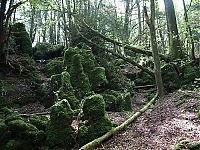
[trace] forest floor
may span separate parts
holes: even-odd
[[[99,146],[96,150],[165,150],[174,149],[174,147],[178,142],[179,140],[184,138],[189,139],[192,141],[196,141],[200,140],[200,119],[196,116],[200,106],[200,92],[194,91],[180,90],[173,93],[171,93],[165,96],[164,100],[158,101],[149,109],[126,129],[126,131],[122,131],[116,134],[108,140]],[[47,111],[43,105],[36,101],[32,102],[25,105],[26,106],[16,108],[15,110],[20,113],[25,114],[46,112]],[[130,112],[108,112],[108,117],[112,120],[114,124],[119,125],[129,118],[132,113]],[[145,96],[146,91],[140,91],[137,92],[133,98],[133,112],[135,112],[141,108],[147,103]],[[16,91],[14,95],[10,95],[11,99],[16,99],[26,93],[26,82],[21,79],[12,82],[18,90],[14,90]],[[45,75],[40,73],[45,84],[49,79]],[[38,72],[43,72],[39,69],[43,69],[42,66],[38,66]],[[10,92],[13,93],[13,90]]]
[[[97,150],[166,150],[173,149],[178,142],[180,140],[184,138],[192,141],[196,141],[200,140],[200,121],[197,116],[197,110],[199,106],[200,101],[199,99],[200,93],[191,91],[182,91],[180,90],[173,93],[168,94],[162,102],[158,102],[128,127],[126,131],[122,131],[116,134],[111,138],[95,149]],[[130,114],[122,113],[115,113],[109,112],[109,115],[113,122],[120,124],[127,119]],[[133,106],[134,110],[141,108],[143,104],[145,104],[144,92],[139,92],[133,99]]]

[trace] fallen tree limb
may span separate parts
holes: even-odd
[[[133,52],[143,54],[149,56],[153,56],[153,53],[151,51],[143,50],[139,48],[134,47],[126,44],[125,45],[122,43],[112,39],[108,37],[107,37],[99,32],[93,29],[88,25],[87,24],[84,20],[82,21],[84,26],[86,27],[98,36],[105,40],[114,44],[118,46],[123,47],[126,49],[133,51]],[[170,59],[165,56],[161,54],[159,54],[159,57],[163,60],[167,62],[170,61],[168,60]]]
[[[155,85],[146,85],[142,86],[136,86],[132,88],[134,89],[147,89],[152,88],[157,86]]]
[[[107,49],[103,47],[101,47],[95,43],[85,37],[77,30],[81,37],[86,41],[89,46],[98,48],[99,49],[103,50],[109,53],[110,53],[115,56],[122,59],[127,62],[133,65],[138,67],[139,68],[153,77],[154,77],[154,72],[146,68],[132,60],[124,56],[113,51],[109,49]]]
[[[114,134],[115,134],[120,131],[126,129],[128,125],[129,125],[134,121],[142,114],[154,103],[157,98],[158,94],[156,94],[144,107],[137,112],[133,114],[130,118],[120,125],[115,128],[112,129],[108,132],[102,136],[98,138],[83,146],[78,150],[88,150],[95,147],[100,144],[104,141],[110,137]]]

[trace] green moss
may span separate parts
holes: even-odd
[[[4,150],[19,150],[20,149],[20,145],[21,145],[19,141],[13,140],[9,140],[4,147]]]
[[[69,150],[72,146],[73,148],[73,139],[72,137],[73,131],[71,127],[71,124],[73,119],[73,115],[74,113],[71,108],[68,102],[69,101],[63,100],[59,102],[52,106],[51,111],[50,117],[50,121],[47,127],[46,136],[47,134],[47,145],[51,147],[59,146],[63,148],[68,148]]]
[[[61,73],[63,69],[62,70],[63,65],[63,61],[59,59],[52,59],[54,60],[50,60],[45,66],[45,71],[48,76],[51,76],[56,74],[60,74]]]
[[[194,81],[196,77],[197,79],[199,76],[199,70],[197,66],[196,67],[194,63],[189,63],[187,64],[183,67],[183,84],[186,84]]]
[[[176,71],[176,70],[172,64],[167,64],[165,65],[161,68],[163,81],[164,85],[166,91],[171,92],[180,88],[181,84],[180,78]]]
[[[135,81],[135,85],[138,86],[147,85],[154,84],[154,79],[152,79],[152,77],[148,74],[144,72],[140,72],[138,75],[138,76]]]
[[[38,131],[38,129],[33,125],[29,123],[24,122],[26,121],[21,120],[17,119],[19,120],[14,120],[9,122],[8,125],[11,130],[15,133],[16,133],[16,135],[23,132],[27,130],[30,131]]]
[[[29,119],[29,122],[36,127],[37,127],[37,129],[45,131],[48,121],[48,118],[43,116],[39,116],[33,115],[35,116],[31,116]]]
[[[110,91],[106,91],[102,94],[104,98],[106,105],[107,110],[110,111],[131,111],[132,109],[131,95],[130,92],[126,92],[120,91],[108,90]]]
[[[85,117],[89,120],[96,120],[104,116],[105,114],[105,104],[104,100],[102,96],[98,94],[96,94],[85,98],[85,101],[83,107],[83,112]]]
[[[67,99],[70,104],[73,110],[74,109],[78,109],[79,107],[79,100],[75,97],[74,90],[71,84],[70,79],[70,75],[69,73],[65,71],[66,72],[62,72],[61,77],[61,88],[59,90],[59,98],[62,99]]]
[[[18,45],[18,48],[16,52],[20,54],[29,54],[27,55],[32,56],[32,43],[29,35],[26,31],[25,26],[23,23],[15,23],[12,27],[12,31],[16,44],[17,47]]]
[[[59,89],[61,86],[61,74],[55,74],[57,75],[52,75],[50,81],[50,85],[51,91],[55,91],[54,92],[59,90]]]
[[[60,45],[51,45],[53,44],[42,42],[44,43],[37,43],[33,49],[34,53],[34,59],[38,60],[40,59],[44,59],[46,60],[51,59],[53,58],[62,56],[62,51],[63,53],[64,46]]]
[[[116,106],[117,99],[114,95],[106,94],[102,94],[103,97],[105,101],[105,107],[106,111],[116,111],[117,109],[117,104]]]
[[[112,129],[112,124],[110,120],[106,117],[105,116],[100,118],[95,122],[90,123],[87,123],[87,124],[80,127],[78,137],[78,142],[80,146],[81,146],[101,136],[108,132],[108,131]]]
[[[0,119],[0,136],[6,131],[7,127],[5,123],[5,120],[4,119]]]
[[[132,88],[132,83],[127,77],[122,74],[121,69],[120,67],[115,66],[111,63],[107,63],[109,64],[105,67],[106,74],[106,77],[108,81],[108,83],[107,88],[111,90],[123,90],[127,89],[131,92],[133,91]]]
[[[75,90],[75,94],[77,97],[78,98],[82,98],[90,94],[91,92],[91,87],[88,77],[84,72],[82,64],[82,56],[78,54],[76,54],[75,56],[74,54],[72,61],[72,65],[69,72],[71,76],[70,80],[72,85]]]
[[[94,90],[101,86],[106,84],[108,82],[105,75],[105,68],[101,67],[95,67],[95,69],[91,71],[91,77],[90,79],[92,86]]]

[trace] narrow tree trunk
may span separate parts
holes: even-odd
[[[46,30],[46,24],[48,13],[47,11],[44,11],[44,15],[43,13],[44,17],[44,24],[42,32],[43,33],[42,36],[42,41],[45,42],[46,42],[46,32],[47,28]]]
[[[146,6],[144,10],[146,15],[146,21],[150,29],[150,36],[151,48],[153,53],[154,63],[154,72],[157,88],[158,94],[161,99],[163,98],[164,94],[164,90],[161,74],[160,60],[158,51],[157,46],[156,36],[155,23],[155,2],[154,0],[150,0],[151,10],[151,15],[150,20],[147,13]]]
[[[130,17],[129,18],[130,14],[130,0],[126,0],[125,3],[126,1],[125,15],[124,21],[123,34],[123,41],[126,43],[128,43],[129,39],[129,31]]]
[[[140,4],[139,0],[136,0],[137,7],[138,11],[138,44],[141,45],[141,40],[142,30],[141,19],[141,15]]]
[[[31,5],[31,18],[30,29],[29,33],[32,43],[34,42],[34,37],[35,39],[34,34],[34,33],[35,29],[34,31],[35,27],[35,18],[34,20],[35,16],[35,10],[34,6]]]
[[[186,27],[186,31],[189,33],[186,33],[190,36],[188,37],[190,42],[189,44],[191,45],[191,50],[190,55],[193,60],[195,60],[194,44],[194,41],[192,36],[192,32],[188,18],[186,7],[185,2],[185,0],[182,0],[184,8],[184,15]]]
[[[5,48],[6,34],[6,30],[4,24],[4,22],[6,18],[5,14],[6,8],[7,0],[3,0],[1,1],[0,14],[0,63],[5,63],[6,61],[5,52]]]

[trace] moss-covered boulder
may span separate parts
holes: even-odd
[[[108,83],[106,87],[107,87],[107,89],[119,91],[122,90],[127,90],[131,92],[133,92],[132,88],[132,84],[133,84],[126,76],[125,77],[121,71],[121,68],[117,66],[114,66],[113,63],[108,63],[107,66],[105,66],[106,77],[108,81]]]
[[[62,71],[61,78],[61,86],[59,90],[59,99],[67,99],[70,104],[72,109],[76,109],[79,108],[79,100],[76,98],[73,87],[72,86],[70,80],[70,74],[68,72],[64,71],[63,73]]]
[[[75,91],[75,96],[76,94],[77,98],[83,98],[91,93],[91,87],[88,76],[85,74],[83,69],[82,62],[83,57],[79,54],[75,54],[77,55],[74,55],[72,61],[72,65],[69,71],[69,72],[71,76],[70,80],[73,87]]]
[[[37,43],[33,49],[33,53],[34,53],[33,55],[35,60],[40,60],[42,59],[47,60],[52,59],[54,58],[63,56],[64,48],[64,46],[60,45],[51,45],[53,44],[42,42],[44,43]]]
[[[131,111],[132,109],[132,103],[131,96],[130,92],[126,92],[110,90],[111,91],[105,91],[102,95],[105,101],[106,110],[109,111],[119,112],[122,111]]]
[[[64,67],[67,67],[69,71],[72,65],[73,56],[77,54],[80,54],[82,57],[82,64],[84,71],[87,75],[89,75],[91,71],[95,68],[96,62],[95,58],[91,50],[82,48],[83,49],[81,49],[77,47],[75,48],[70,48],[65,50],[64,57]]]
[[[135,80],[135,82],[134,80],[136,86],[138,86],[149,85],[154,84],[155,81],[154,80],[150,75],[142,71],[141,73],[140,71]]]
[[[90,79],[92,86],[93,90],[98,90],[98,88],[104,85],[108,82],[105,75],[105,68],[101,67],[95,67],[91,72]]]
[[[105,116],[105,103],[103,98],[100,94],[96,94],[85,98],[85,101],[83,107],[83,111],[84,117],[88,120],[97,120],[102,117]]]
[[[47,117],[43,116],[40,116],[34,115],[29,118],[29,122],[36,127],[37,127],[37,129],[45,131],[48,121],[49,121]]]
[[[4,119],[0,119],[0,135],[1,135],[6,131],[7,127],[5,123],[5,120]]]
[[[58,147],[63,148],[70,149],[72,148],[74,144],[73,137],[73,130],[71,126],[71,125],[73,118],[74,113],[70,106],[70,105],[67,100],[62,100],[58,102],[51,107],[50,120],[50,121],[48,124],[46,132],[47,140],[46,138],[47,144],[50,148],[54,147]]]
[[[88,122],[88,123],[80,127],[78,134],[78,144],[81,146],[86,145],[84,144],[88,143],[93,140],[103,135],[108,132],[108,131],[112,129],[112,124],[110,120],[108,118],[104,116],[104,117],[99,118],[96,122],[91,122],[93,123]]]
[[[181,81],[179,76],[175,68],[172,64],[167,64],[165,65],[161,68],[162,76],[163,81],[165,89],[167,92],[171,92],[180,88],[181,86]]]
[[[61,84],[61,74],[54,74],[56,75],[52,75],[50,81],[50,85],[51,91],[55,91],[54,92],[58,91],[61,86],[62,82]]]
[[[63,67],[63,62],[62,58],[55,58],[55,59],[48,61],[48,62],[45,66],[45,72],[47,76],[52,76],[53,75],[62,73]]]
[[[30,37],[25,28],[25,25],[22,23],[14,23],[16,24],[12,25],[12,28],[11,28],[15,42],[16,42],[17,50],[16,48],[16,53],[21,54],[29,54],[27,55],[32,56],[32,43]]]
[[[200,76],[199,73],[198,65],[193,62],[189,62],[191,63],[188,63],[184,65],[182,70],[183,72],[182,76],[183,74],[182,80],[183,84],[187,84],[194,81],[196,77],[197,78]]]

